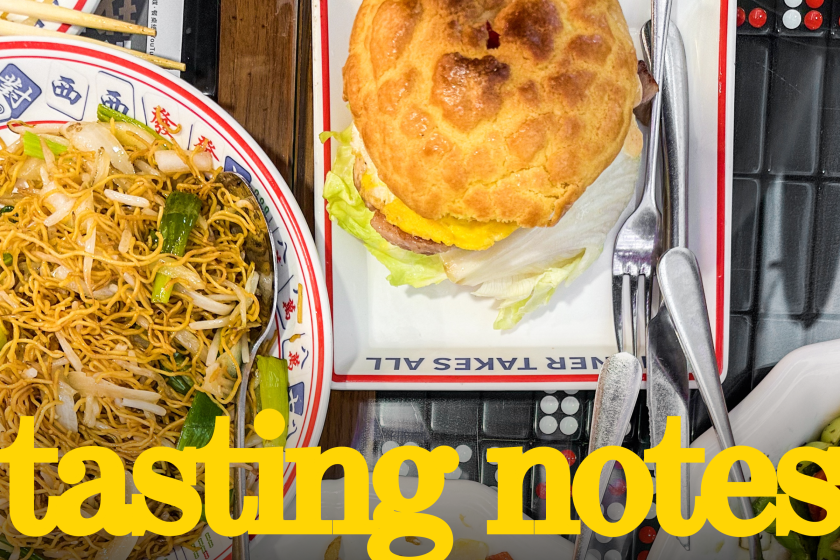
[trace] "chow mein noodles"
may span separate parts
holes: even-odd
[[[250,358],[249,329],[260,325],[258,293],[268,282],[246,258],[243,247],[249,234],[255,234],[260,210],[228,188],[202,144],[189,152],[140,123],[100,105],[97,122],[29,125],[14,121],[9,128],[19,136],[11,145],[0,141],[0,403],[0,447],[15,441],[20,415],[35,416],[36,446],[59,449],[59,455],[79,446],[96,445],[112,449],[124,459],[130,489],[132,463],[141,452],[153,446],[200,447],[209,440],[215,416],[232,413],[242,364]],[[168,555],[176,546],[190,546],[203,526],[182,537],[117,537],[101,533],[80,539],[56,532],[38,539],[17,534],[8,517],[9,473],[0,464],[0,548],[5,558],[152,559]],[[36,465],[36,514],[46,511],[47,497],[64,491],[55,465]],[[163,503],[149,508],[162,519],[176,519],[180,511]],[[92,516],[98,509],[98,497],[88,499],[82,515]],[[263,445],[252,430],[247,445]],[[256,487],[257,471],[249,473],[251,488]],[[92,462],[86,480],[98,477]]]

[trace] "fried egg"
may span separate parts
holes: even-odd
[[[495,242],[505,238],[517,229],[518,225],[511,223],[491,222],[479,222],[447,216],[437,220],[422,217],[393,195],[382,182],[377,179],[371,172],[367,171],[362,178],[361,196],[381,212],[389,223],[414,236],[467,250],[481,250],[490,248]]]

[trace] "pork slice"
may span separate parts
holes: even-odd
[[[640,60],[638,63],[637,70],[642,88],[642,100],[634,109],[634,113],[639,121],[646,126],[650,126],[650,107],[651,101],[655,94],[659,91],[659,87],[653,78],[645,62]]]
[[[432,255],[447,251],[450,247],[444,244],[421,238],[410,234],[402,230],[398,227],[390,223],[380,211],[376,210],[370,224],[385,240],[394,245],[403,249],[424,255]]]

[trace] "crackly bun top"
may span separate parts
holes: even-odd
[[[513,222],[525,227],[553,225],[619,153],[630,126],[632,111],[640,96],[636,54],[618,0],[364,0],[354,23],[344,75],[344,93],[365,146],[381,178],[395,196],[420,215],[432,219],[450,216],[468,220]]]

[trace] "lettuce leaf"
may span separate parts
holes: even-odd
[[[353,168],[355,156],[350,145],[352,133],[352,126],[340,133],[326,132],[320,135],[321,142],[325,142],[332,137],[338,146],[336,157],[324,185],[323,195],[327,202],[327,209],[332,220],[343,229],[363,242],[368,251],[391,272],[387,278],[393,286],[408,285],[417,288],[441,282],[447,278],[440,258],[436,255],[432,256],[421,255],[396,247],[387,241],[371,227],[370,222],[374,214],[366,207],[353,183]]]
[[[320,135],[321,142],[333,137],[338,146],[336,158],[324,185],[324,196],[331,219],[348,232],[362,241],[370,253],[389,269],[388,281],[394,286],[405,285],[420,287],[441,282],[447,278],[454,283],[476,287],[474,296],[497,299],[499,312],[493,326],[497,330],[511,329],[526,315],[549,303],[561,283],[570,284],[600,257],[608,234],[633,196],[641,158],[621,153],[616,159],[586,191],[556,226],[549,228],[520,229],[485,251],[467,251],[455,248],[436,256],[423,256],[399,248],[389,243],[369,225],[373,214],[364,204],[353,183],[353,168],[355,157],[351,146],[352,126],[340,133],[326,132]]]
[[[583,194],[555,226],[547,228],[520,229],[485,251],[467,251],[453,249],[441,255],[450,281],[460,284],[478,287],[472,294],[495,299],[499,302],[499,312],[493,328],[500,329],[512,329],[525,315],[548,303],[559,285],[564,282],[568,285],[596,261],[602,252],[606,238],[633,196],[641,159],[622,152],[616,159]]]
[[[561,283],[570,284],[597,259],[602,250],[589,249],[582,252],[574,258],[566,260],[540,274],[515,279],[511,282],[511,278],[486,282],[472,294],[481,297],[493,297],[499,301],[499,310],[493,329],[502,330],[512,329],[526,315],[549,303],[554,293]]]

